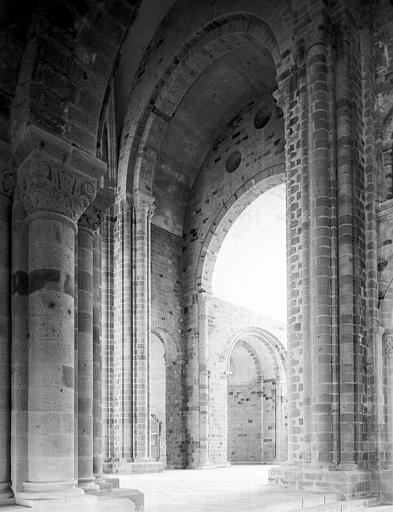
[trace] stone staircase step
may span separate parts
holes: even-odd
[[[263,508],[263,512],[359,512],[368,510],[370,507],[373,512],[393,512],[393,508],[391,509],[383,507],[379,510],[380,505],[378,498],[371,497],[348,500],[339,500],[337,495],[316,495],[312,496],[308,496],[297,501],[292,501],[284,503],[279,503],[269,506]]]

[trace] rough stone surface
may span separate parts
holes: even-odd
[[[219,466],[234,462],[287,462],[271,471],[272,483],[341,493],[346,498],[379,493],[382,499],[393,500],[388,485],[393,463],[393,285],[393,97],[392,93],[393,13],[389,0],[344,2],[264,0],[163,0],[153,14],[147,0],[32,1],[24,7],[6,0],[0,11],[0,412],[0,504],[15,494],[17,502],[41,504],[41,498],[79,499],[78,479],[105,487],[102,470],[113,473]],[[239,214],[259,195],[285,182],[287,197],[287,326],[281,326],[212,296],[212,274],[222,242]],[[250,381],[235,380],[248,367]],[[163,381],[159,404],[154,390]],[[152,439],[160,436],[160,456]]]

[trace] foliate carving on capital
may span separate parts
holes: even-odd
[[[24,203],[26,209],[29,214],[40,211],[50,211],[66,215],[74,221],[78,221],[83,212],[87,209],[96,196],[97,188],[96,180],[83,176],[60,164],[44,157],[38,156],[30,159],[18,172],[18,188],[21,198]]]
[[[388,333],[390,334],[384,334],[382,339],[383,341],[383,346],[384,354],[389,357],[392,357],[393,355],[393,333]]]
[[[86,228],[96,231],[101,225],[105,217],[105,213],[102,209],[92,206],[90,206],[81,216],[79,221],[79,225]]]
[[[12,198],[16,185],[16,174],[14,170],[5,168],[7,169],[0,170],[0,193],[8,197]]]
[[[149,218],[151,218],[156,208],[154,203],[155,199],[150,194],[137,191],[134,196],[134,205],[136,212],[144,214]]]

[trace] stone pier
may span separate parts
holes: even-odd
[[[0,407],[0,504],[12,503],[13,493],[11,489],[11,260],[11,254],[10,250],[11,244],[11,221],[12,199],[15,177],[13,173],[9,171],[8,176],[4,173],[0,173],[0,291]]]
[[[81,488],[87,491],[99,489],[95,482],[93,467],[93,343],[93,295],[94,291],[93,284],[93,250],[95,234],[90,218],[91,212],[89,208],[79,220],[78,231],[78,481]]]

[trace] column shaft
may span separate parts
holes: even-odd
[[[11,200],[7,197],[0,194],[0,299],[0,505],[4,500],[8,500],[13,494],[10,488],[11,480],[11,463],[10,458],[11,452],[10,448],[11,438],[11,335],[10,280],[11,272],[10,249],[10,234]]]
[[[21,490],[23,482],[27,480],[28,422],[28,352],[26,348],[28,344],[28,228],[25,223],[26,213],[22,203],[15,197],[13,206],[12,219],[12,317],[12,432],[11,448],[12,452],[12,481],[15,492]]]
[[[302,279],[301,324],[303,372],[303,389],[299,391],[303,396],[302,412],[303,416],[302,461],[311,461],[311,434],[312,430],[311,417],[312,370],[312,356],[310,331],[310,217],[309,178],[310,170],[309,170],[307,153],[304,149],[301,153],[301,200],[302,204],[301,211],[301,259],[302,263],[301,267]],[[303,147],[308,143],[309,131],[309,112],[308,97],[307,78],[304,66],[300,73],[299,80],[299,100],[301,131],[302,136],[301,141]]]
[[[102,429],[102,309],[101,302],[102,276],[101,253],[102,247],[100,231],[96,231],[94,239],[93,264],[93,287],[94,291],[93,298],[93,390],[93,470],[95,477],[100,477],[102,473],[103,456],[102,452],[103,448]]]
[[[135,374],[133,379],[134,385],[134,401],[135,405],[134,414],[134,461],[142,461],[150,458],[150,423],[149,390],[149,362],[150,340],[150,303],[151,299],[150,286],[150,269],[151,265],[150,242],[150,222],[153,211],[153,197],[138,193],[134,199],[135,209],[135,320],[134,366]]]
[[[336,115],[337,137],[337,194],[338,198],[337,207],[338,221],[337,225],[338,245],[338,286],[340,358],[340,461],[341,467],[353,467],[356,463],[356,453],[359,448],[357,444],[357,430],[358,426],[357,397],[361,392],[361,387],[358,378],[355,360],[360,356],[360,346],[356,334],[360,327],[355,325],[355,315],[359,313],[356,304],[355,279],[361,275],[361,268],[357,258],[357,252],[354,239],[354,229],[358,224],[358,220],[355,215],[354,203],[357,198],[355,181],[357,177],[356,161],[354,156],[353,143],[353,133],[355,120],[353,115],[352,94],[352,87],[350,73],[350,45],[345,27],[338,38],[339,46],[336,63]]]
[[[74,473],[74,293],[74,246],[75,224],[68,218],[57,213],[37,212],[28,216],[29,228],[29,392],[28,401],[29,415],[28,438],[28,481],[23,484],[27,494],[36,492],[41,498],[43,493],[55,497],[62,496],[65,491],[67,495],[78,496],[83,492],[75,488]]]
[[[383,333],[383,347],[386,369],[386,387],[387,391],[386,402],[386,451],[385,462],[387,467],[391,468],[393,464],[393,333],[389,332]]]
[[[286,181],[287,187],[287,198],[286,205],[287,209],[286,222],[287,246],[287,308],[288,334],[288,359],[294,363],[288,366],[287,388],[288,392],[288,462],[292,464],[302,458],[304,431],[304,421],[302,403],[302,391],[298,383],[302,377],[304,364],[301,359],[303,348],[303,333],[298,330],[298,324],[301,320],[298,312],[302,306],[299,300],[299,289],[303,289],[302,275],[292,271],[298,266],[298,254],[301,249],[297,226],[293,225],[297,215],[297,206],[296,191],[303,175],[303,170],[297,153],[293,151],[293,147],[303,146],[308,141],[300,137],[292,127],[294,119],[299,115],[296,106],[296,95],[291,85],[292,77],[282,83],[274,94],[277,104],[283,111],[285,123],[285,162],[287,177]],[[303,149],[302,158],[305,153]]]
[[[78,239],[78,480],[80,486],[86,490],[98,488],[94,483],[93,464],[93,249],[94,231],[79,224]]]
[[[330,229],[330,195],[329,142],[328,134],[329,124],[328,114],[329,110],[328,75],[328,45],[324,42],[318,42],[309,48],[307,65],[308,77],[310,124],[309,136],[310,158],[310,287],[311,318],[312,380],[312,448],[312,462],[325,464],[331,461],[332,440],[331,367],[331,281],[330,266],[331,262]]]
[[[209,464],[209,395],[208,372],[207,366],[208,360],[208,298],[206,292],[200,291],[198,294],[198,308],[199,342],[198,347],[199,373],[199,466],[203,466]]]
[[[383,157],[383,195],[382,200],[387,200],[393,198],[393,152],[392,147],[388,147],[383,150],[382,159]]]

